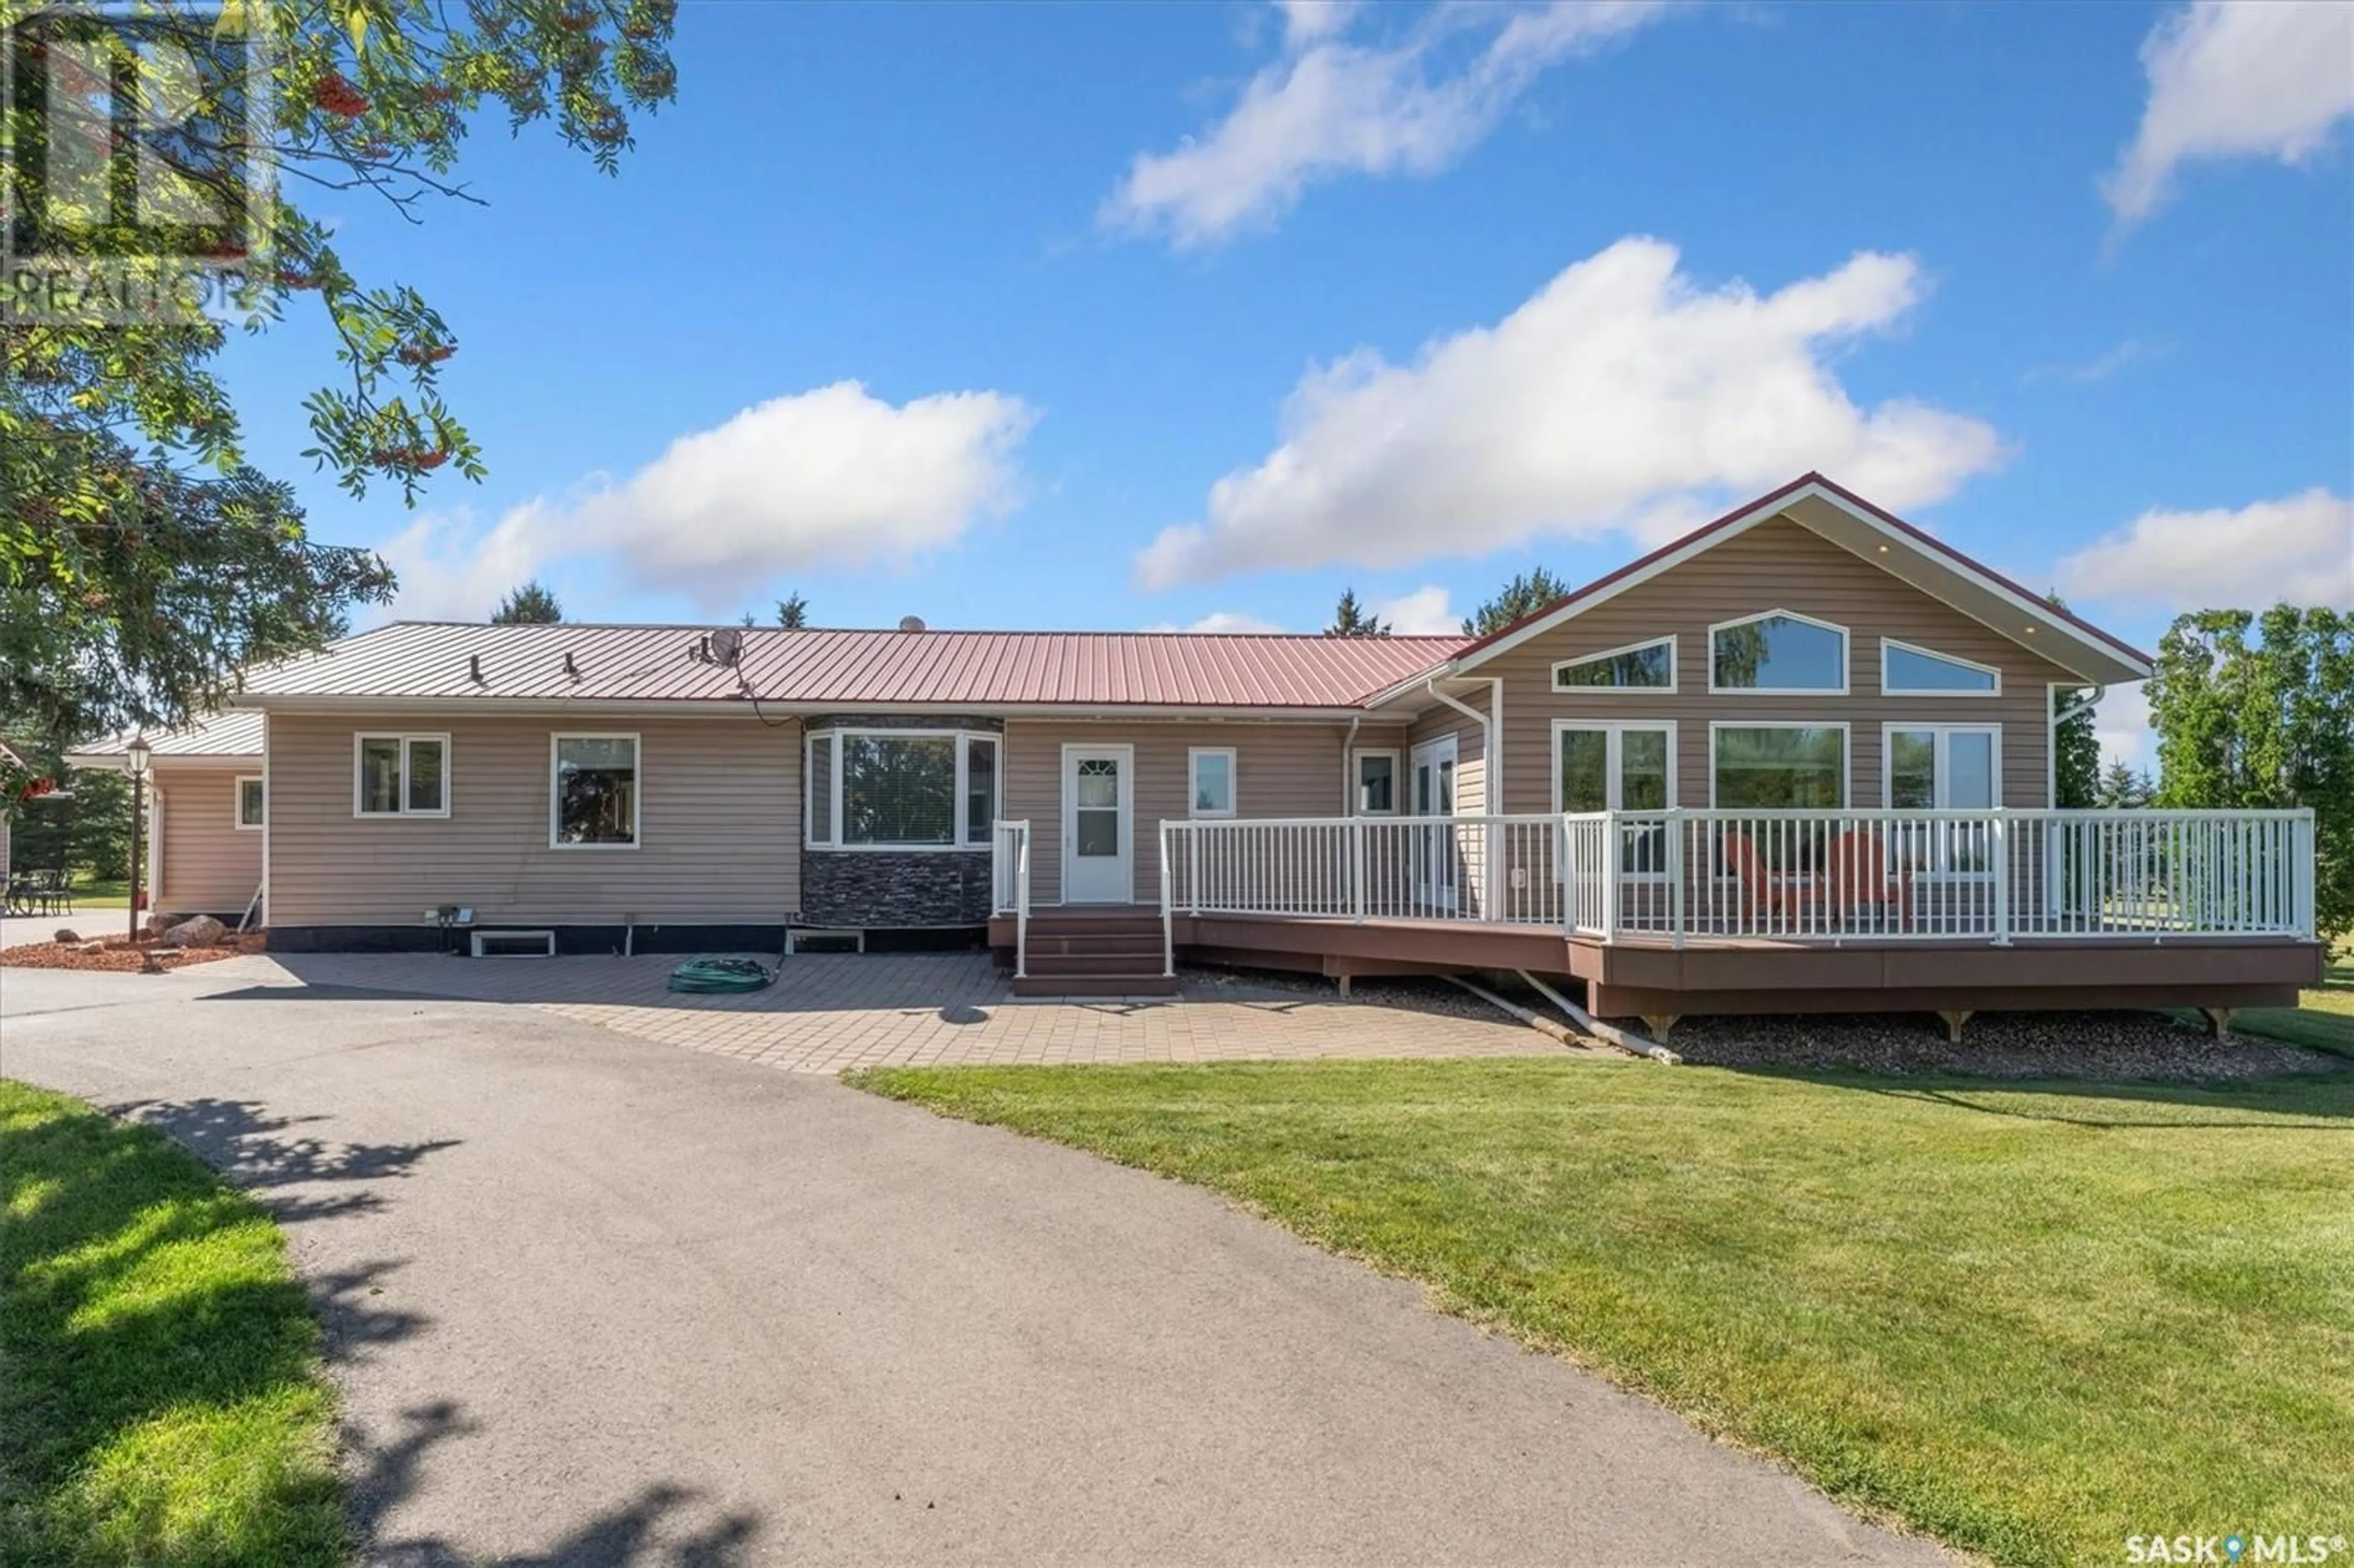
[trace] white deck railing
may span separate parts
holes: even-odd
[[[1026,978],[1026,943],[1031,901],[1030,821],[999,820],[992,824],[992,914],[1012,915],[1015,922],[1015,978]]]
[[[1173,821],[1161,824],[1163,908],[1174,914],[1431,921],[1549,927],[1600,938],[1986,941],[2063,938],[2160,940],[2172,936],[2313,937],[2313,822],[2310,811],[2002,810],[1982,811],[1674,810],[1571,815]]]

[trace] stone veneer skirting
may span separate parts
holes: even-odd
[[[992,903],[991,853],[989,850],[908,852],[872,850],[839,851],[804,849],[802,859],[802,920],[810,925],[867,927],[971,927],[986,926]]]

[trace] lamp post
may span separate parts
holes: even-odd
[[[126,758],[133,785],[133,814],[129,878],[129,938],[134,945],[138,938],[141,917],[142,877],[144,856],[143,842],[143,785],[151,757],[151,747],[143,732],[136,732],[126,746]]]

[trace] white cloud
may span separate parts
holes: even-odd
[[[1537,6],[1438,5],[1417,18],[1396,42],[1360,43],[1348,37],[1356,8],[1285,5],[1285,57],[1254,75],[1227,117],[1169,152],[1140,154],[1099,215],[1108,226],[1141,232],[1165,232],[1179,248],[1214,244],[1290,207],[1311,181],[1347,173],[1431,175],[1453,164],[1492,130],[1513,103],[1548,68],[1625,36],[1666,13],[1660,0],[1559,0]]]
[[[1285,43],[1296,47],[1345,30],[1361,8],[1360,0],[1274,0],[1283,18]]]
[[[1162,622],[1141,629],[1148,632],[1163,633],[1178,632],[1204,634],[1268,634],[1284,632],[1286,628],[1261,618],[1242,612],[1216,611],[1182,627],[1171,622]]]
[[[2073,365],[2056,364],[2038,366],[2028,371],[2021,379],[2028,384],[2055,380],[2089,384],[2104,381],[2133,365],[2162,357],[2170,351],[2168,345],[2128,337],[2090,360]]]
[[[851,380],[755,405],[712,429],[687,435],[618,485],[600,482],[563,500],[536,499],[513,510],[484,535],[458,520],[420,520],[383,548],[403,577],[402,613],[486,615],[500,593],[553,559],[604,556],[640,588],[682,591],[706,610],[737,609],[748,593],[784,571],[899,564],[955,542],[981,517],[1008,511],[1019,495],[1014,452],[1038,416],[1022,398],[996,391],[946,392],[893,406]]]
[[[1443,588],[1430,584],[1401,597],[1377,602],[1371,609],[1376,620],[1386,622],[1394,633],[1402,635],[1441,635],[1459,633],[1462,618],[1450,608],[1449,593]]]
[[[2094,710],[2095,734],[2099,743],[2103,767],[2121,761],[2133,769],[2155,771],[2157,761],[2156,738],[2150,726],[2145,686],[2140,683],[2105,689]]]
[[[2176,169],[2186,162],[2237,156],[2272,156],[2294,165],[2320,149],[2337,121],[2354,111],[2354,8],[2337,0],[2274,0],[2253,4],[2202,0],[2162,19],[2141,46],[2150,91],[2137,135],[2102,187],[2121,223],[2137,222],[2164,201]]]
[[[376,548],[398,577],[398,597],[387,614],[413,620],[485,620],[506,592],[534,577],[548,556],[533,508],[519,508],[485,531],[467,510],[421,515]]]
[[[2150,602],[2177,611],[2203,608],[2264,608],[2284,599],[2296,604],[2354,608],[2354,502],[2317,486],[2297,494],[2239,508],[2187,512],[2152,511],[2058,564],[2060,588],[2072,597]]]
[[[1925,291],[1913,258],[1861,252],[1834,270],[1762,297],[1739,281],[1704,291],[1679,272],[1677,249],[1657,238],[1631,238],[1568,268],[1501,322],[1433,342],[1407,366],[1366,349],[1307,372],[1281,410],[1281,444],[1255,467],[1225,475],[1212,488],[1204,522],[1166,529],[1139,557],[1139,577],[1150,587],[1212,579],[1240,571],[1350,563],[1377,567],[1514,546],[1543,532],[1585,537],[1616,528],[1649,539],[1815,468],[1895,509],[1935,502],[2002,457],[1998,433],[1980,421],[1902,398],[1860,408],[1843,391],[1828,358],[1858,334],[1894,325]]]

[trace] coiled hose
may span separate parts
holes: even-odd
[[[695,959],[675,968],[669,976],[667,989],[673,992],[696,993],[743,993],[762,989],[774,982],[777,971],[755,959],[745,958],[715,958]]]

